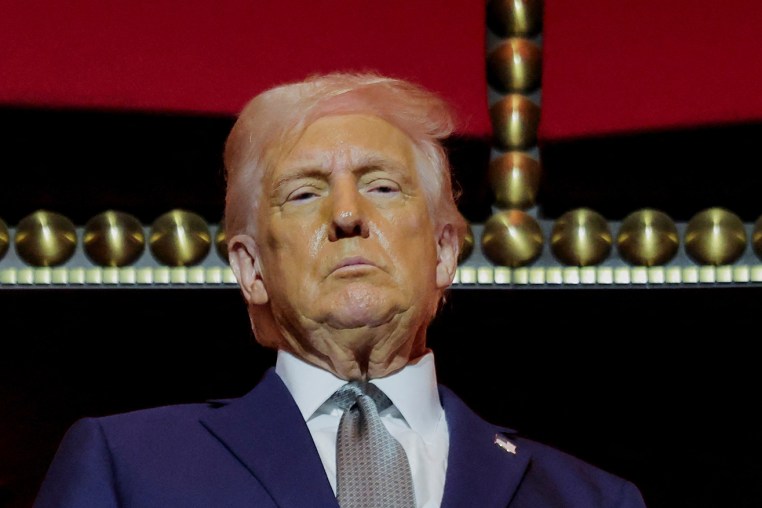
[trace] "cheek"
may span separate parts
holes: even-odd
[[[383,228],[379,227],[375,221],[369,221],[368,226],[369,232],[371,237],[375,237],[382,249],[390,255],[390,257],[394,258],[397,250],[392,247],[390,240]],[[398,227],[394,223],[390,221],[392,228]],[[394,228],[389,230],[394,231]]]
[[[323,224],[316,228],[304,231],[304,238],[309,238],[309,247],[308,254],[309,258],[315,260],[319,256],[321,247],[327,239],[329,228],[327,224]]]
[[[394,265],[402,272],[406,272],[405,277],[424,278],[428,277],[427,270],[423,268],[426,260],[436,261],[436,246],[434,240],[434,235],[430,221],[424,216],[412,214],[407,216],[399,217],[389,221],[389,227],[381,228],[371,222],[371,230],[376,236],[380,245],[392,260]],[[433,274],[434,267],[432,265],[431,270]]]
[[[328,229],[327,225],[305,224],[294,221],[289,224],[282,224],[276,228],[272,228],[268,238],[269,254],[265,269],[271,273],[270,282],[279,285],[287,284],[292,287],[301,288],[300,291],[305,289],[321,269],[320,262],[323,253],[322,249],[327,242]]]

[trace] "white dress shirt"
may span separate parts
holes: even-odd
[[[370,380],[389,397],[393,405],[380,413],[381,420],[390,432],[403,446],[410,464],[418,508],[435,508],[440,506],[443,495],[449,443],[449,436],[445,417],[438,394],[433,353],[430,352],[389,376]],[[276,372],[284,382],[302,413],[316,446],[332,488],[336,493],[336,438],[342,410],[328,401],[331,395],[347,381],[329,372],[306,362],[289,353],[278,350]]]

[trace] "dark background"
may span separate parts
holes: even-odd
[[[454,289],[429,334],[441,378],[483,416],[569,452],[637,483],[650,507],[762,506],[762,471],[756,459],[762,452],[761,418],[757,416],[758,358],[754,342],[762,287],[750,284],[725,287],[710,285],[687,287],[509,287],[505,289]],[[275,355],[254,343],[241,297],[235,288],[49,288],[0,287],[0,507],[29,507],[63,432],[75,419],[165,404],[238,396],[252,388]],[[201,214],[212,224],[221,219],[224,184],[220,152],[232,118],[30,109],[0,110],[3,176],[0,194],[2,217],[11,228],[21,217],[41,207],[65,214],[79,225],[106,208],[121,208],[147,223],[171,208],[184,207]],[[489,145],[479,139],[456,139],[449,144],[464,196],[462,208],[469,221],[481,222],[490,214],[490,195],[484,179]]]
[[[455,290],[429,332],[441,379],[483,416],[562,449],[638,483],[650,507],[759,506],[762,495],[758,457],[762,450],[757,410],[758,360],[751,338],[756,322],[756,301],[762,296],[760,288],[698,289]],[[112,413],[158,405],[235,396],[250,390],[275,356],[254,343],[237,289],[146,289],[10,290],[0,292],[3,343],[0,366],[0,506],[27,507],[64,431],[77,417]]]

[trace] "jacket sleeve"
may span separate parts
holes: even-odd
[[[111,455],[101,427],[97,420],[89,418],[77,421],[65,434],[43,481],[32,508],[75,508],[84,507],[115,508],[119,506],[116,488],[116,482]]]

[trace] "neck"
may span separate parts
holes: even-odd
[[[306,340],[285,340],[285,349],[306,361],[331,372],[343,379],[365,381],[386,376],[403,368],[410,361],[423,355],[428,351],[426,347],[426,326],[412,330],[397,323],[393,326],[388,323],[377,327],[363,327],[347,329],[336,329],[324,326],[311,330]]]

